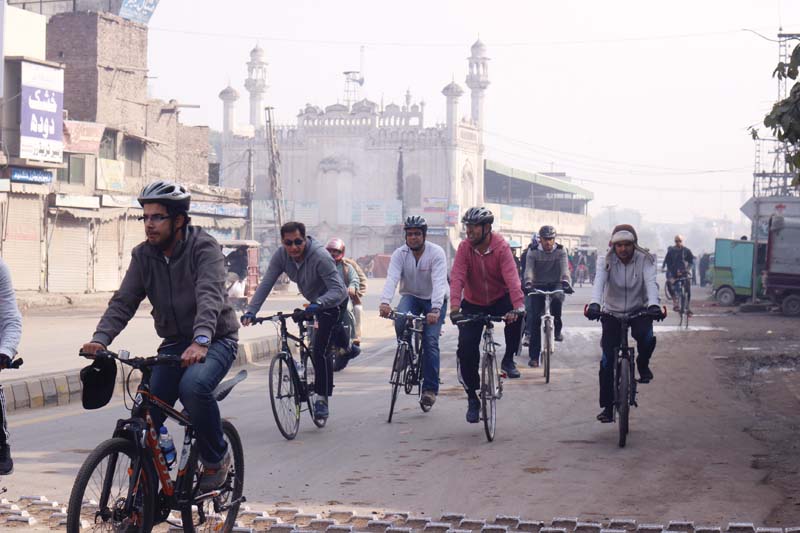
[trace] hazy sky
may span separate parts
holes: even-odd
[[[596,194],[592,212],[609,204],[640,209],[648,219],[676,222],[695,216],[739,218],[739,207],[751,190],[754,146],[745,129],[759,123],[776,98],[777,85],[770,75],[778,59],[778,44],[742,30],[748,28],[774,39],[781,23],[785,31],[800,31],[800,3],[783,0],[568,1],[458,1],[250,0],[162,0],[150,22],[149,63],[153,96],[202,106],[182,113],[183,121],[221,128],[221,103],[217,95],[229,82],[240,92],[236,123],[247,124],[248,98],[243,86],[249,50],[258,42],[266,51],[270,89],[264,103],[275,107],[279,123],[294,123],[298,110],[307,103],[323,106],[343,100],[343,71],[359,68],[359,45],[365,45],[365,83],[362,94],[375,101],[402,103],[405,91],[426,102],[426,125],[444,122],[445,110],[441,89],[454,78],[463,88],[470,45],[480,36],[490,56],[490,84],[486,99],[486,156],[526,170],[564,171]],[[460,115],[469,115],[469,91],[461,99]]]

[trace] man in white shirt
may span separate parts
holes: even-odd
[[[426,314],[426,323],[424,328],[422,346],[422,391],[420,403],[428,408],[434,404],[439,386],[439,339],[441,328],[445,318],[448,288],[446,258],[444,251],[439,245],[426,242],[427,226],[425,219],[419,216],[409,216],[405,221],[404,228],[406,244],[397,249],[392,255],[381,299],[380,310],[381,316],[386,317],[391,313],[391,303],[399,281],[401,298],[397,308],[398,313]],[[395,326],[398,337],[403,333],[403,321],[397,321]]]

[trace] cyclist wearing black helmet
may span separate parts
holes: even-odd
[[[423,379],[420,403],[429,408],[434,404],[439,387],[439,338],[446,311],[447,293],[447,269],[445,252],[437,243],[426,243],[427,223],[422,216],[410,216],[405,220],[404,229],[406,244],[395,250],[392,255],[381,299],[380,314],[385,317],[391,313],[391,303],[399,281],[401,298],[397,308],[398,312],[405,313],[426,314],[428,324],[424,327],[422,347],[422,367]],[[403,321],[398,321],[395,326],[398,337],[403,333]]]
[[[230,448],[224,439],[219,410],[213,391],[232,365],[238,349],[238,321],[224,291],[226,275],[223,256],[218,242],[201,228],[189,225],[190,194],[183,186],[167,181],[157,181],[144,187],[137,200],[142,206],[146,240],[132,250],[130,264],[118,291],[114,294],[90,342],[82,346],[81,351],[94,354],[108,346],[133,317],[141,302],[146,296],[152,305],[156,331],[163,340],[158,353],[182,355],[182,367],[159,366],[152,371],[151,389],[154,395],[171,404],[179,399],[191,416],[198,435],[198,443],[203,470],[200,486],[203,491],[214,490],[225,481],[231,462]],[[163,414],[154,411],[155,424],[159,427],[163,422]]]
[[[500,368],[511,378],[519,378],[520,374],[513,361],[513,356],[517,351],[520,339],[521,321],[517,319],[519,314],[524,311],[524,300],[519,277],[509,245],[501,235],[492,232],[493,214],[485,207],[474,207],[467,210],[461,221],[466,227],[466,239],[459,245],[451,272],[451,320],[456,324],[463,314],[477,314],[506,315],[505,338],[505,354]],[[479,376],[480,344],[483,326],[474,322],[460,325],[457,354],[460,366],[460,375],[468,397],[467,422],[478,423],[480,404],[477,395],[480,384]]]
[[[562,289],[567,293],[572,292],[566,252],[561,244],[556,244],[556,229],[550,225],[540,227],[539,234],[540,247],[527,251],[526,266],[523,276],[523,285],[526,291],[537,289],[548,291]],[[527,316],[526,331],[530,337],[529,350],[529,366],[538,367],[541,348],[541,317],[544,312],[545,297],[540,295],[528,295],[530,311]],[[556,341],[562,341],[562,312],[563,296],[556,295],[551,301],[551,313],[554,318],[554,337]]]

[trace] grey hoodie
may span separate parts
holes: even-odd
[[[659,304],[658,287],[656,283],[656,264],[653,256],[637,248],[634,252],[632,259],[627,265],[622,262],[616,254],[612,252],[605,256],[598,256],[591,303],[597,303],[606,311],[621,313],[630,313],[649,306]]]
[[[296,283],[303,296],[311,302],[318,302],[322,308],[331,308],[342,304],[348,297],[347,291],[333,259],[321,243],[308,236],[306,246],[305,257],[301,263],[297,263],[289,257],[285,247],[281,246],[272,257],[266,272],[261,281],[247,308],[247,312],[257,313],[260,309],[281,274],[286,273],[290,280]]]
[[[0,258],[0,353],[8,356],[12,358],[17,354],[17,348],[21,339],[22,327],[21,315],[17,305],[9,268],[4,261]]]

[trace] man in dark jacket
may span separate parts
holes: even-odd
[[[321,242],[306,235],[305,224],[298,222],[287,222],[280,229],[283,246],[272,256],[266,272],[241,319],[243,325],[249,326],[280,276],[284,273],[296,284],[304,297],[311,302],[306,311],[317,316],[318,325],[313,346],[313,359],[315,374],[315,391],[319,397],[314,404],[314,416],[318,419],[326,419],[329,415],[327,399],[333,392],[333,363],[328,356],[328,346],[332,341],[338,345],[349,344],[349,339],[333,339],[335,328],[346,310],[348,294],[334,261]]]
[[[91,342],[83,345],[82,352],[92,354],[106,348],[125,327],[145,297],[151,302],[157,334],[163,339],[158,353],[181,355],[182,367],[160,366],[154,368],[151,380],[151,392],[171,405],[179,398],[189,413],[197,433],[200,458],[204,468],[200,486],[203,491],[214,490],[225,482],[231,463],[231,451],[224,438],[219,410],[213,391],[231,367],[238,350],[238,322],[224,290],[225,274],[224,257],[216,240],[199,227],[189,226],[190,195],[184,187],[169,181],[157,181],[144,187],[137,200],[142,206],[146,241],[133,248],[129,267],[119,289],[114,295],[98,325]],[[153,412],[156,428],[162,425],[164,417],[160,412]]]

